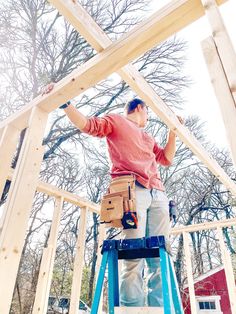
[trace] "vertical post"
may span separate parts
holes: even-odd
[[[55,205],[52,222],[49,236],[46,248],[44,248],[40,268],[36,292],[34,304],[32,314],[46,314],[48,305],[48,300],[49,296],[52,277],[53,273],[53,269],[55,257],[58,234],[60,223],[61,215],[63,204],[64,198],[60,197],[55,199]]]
[[[0,139],[0,161],[1,165],[0,170],[0,197],[1,197],[5,183],[11,167],[11,163],[13,158],[13,155],[16,149],[18,137],[19,137],[19,130],[15,128],[15,127],[11,125],[7,125],[3,130]]]
[[[85,242],[86,234],[86,224],[88,208],[84,207],[86,208],[81,208],[79,230],[76,246],[76,251],[73,270],[73,275],[71,293],[70,304],[69,313],[77,314],[79,310],[80,295],[81,289],[82,278],[84,259]]]
[[[232,95],[226,76],[225,70],[222,66],[222,61],[219,55],[214,41],[212,37],[209,37],[202,42],[202,48],[205,59],[211,79],[220,108],[226,131],[227,137],[231,151],[235,167],[236,167],[236,143],[235,139],[236,129],[236,109],[235,102]]]
[[[190,251],[188,234],[185,232],[183,232],[184,253],[186,262],[187,272],[188,284],[190,299],[191,313],[193,314],[197,314],[196,300],[195,295],[194,286],[192,266],[191,260],[191,256]]]
[[[11,164],[15,150],[16,150],[17,142],[19,135],[19,130],[15,128],[15,127],[11,125],[7,125],[2,131],[1,133],[0,142],[0,165],[1,163],[0,172],[0,198],[1,198],[6,181],[11,168]],[[4,222],[4,219],[6,214],[6,210],[4,209],[0,219],[0,235],[1,233]]]
[[[234,276],[232,264],[230,255],[226,248],[223,237],[222,228],[218,227],[217,228],[217,233],[219,241],[222,257],[222,259],[225,271],[227,285],[230,302],[231,309],[232,313],[236,313],[236,290]]]
[[[44,150],[42,145],[42,141],[47,121],[48,113],[37,107],[34,107],[31,112],[28,126],[19,158],[13,177],[7,201],[5,205],[6,214],[0,240],[0,293],[1,297],[0,308],[0,313],[9,313],[16,278],[24,242],[25,234],[27,229],[27,225],[36,188],[42,159]]]
[[[236,102],[236,55],[231,41],[226,29],[221,15],[218,7],[215,0],[201,0],[205,10],[209,22],[212,29],[212,35],[216,44],[217,49],[219,53],[228,82],[233,96],[235,104]]]

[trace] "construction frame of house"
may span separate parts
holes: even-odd
[[[219,102],[234,165],[236,165],[236,141],[233,137],[236,133],[236,56],[228,35],[223,23],[218,6],[227,1],[221,0],[174,0],[113,43],[86,11],[74,0],[48,0],[61,13],[98,53],[93,57],[55,85],[54,89],[47,95],[39,96],[20,110],[0,123],[0,193],[2,194],[6,179],[11,180],[11,185],[1,218],[0,231],[0,313],[5,314],[9,313],[13,293],[31,208],[36,190],[55,198],[55,207],[48,244],[43,253],[34,304],[33,313],[46,313],[56,249],[58,231],[63,202],[74,204],[81,208],[80,225],[74,267],[70,303],[70,313],[77,313],[80,296],[82,273],[81,264],[83,260],[87,215],[88,211],[99,213],[100,209],[98,205],[44,182],[38,180],[44,149],[42,142],[49,113],[68,100],[77,96],[114,72],[118,73],[122,78],[176,134],[224,185],[232,194],[236,197],[236,185],[213,158],[206,151],[185,126],[181,124],[175,115],[135,68],[129,63],[139,56],[201,17],[205,14],[209,21],[213,34],[202,42],[202,47],[216,95]],[[236,313],[236,291],[231,260],[225,244],[222,231],[223,227],[236,225],[236,218],[221,221],[175,228],[171,231],[173,235],[183,234],[186,264],[192,314],[197,313],[192,270],[189,233],[206,229],[215,229],[219,239],[223,263],[225,271],[232,313]],[[11,162],[17,146],[20,132],[26,128],[26,132],[18,161],[15,169],[11,169]],[[104,227],[100,226],[100,245],[105,237]],[[97,261],[99,266],[101,259],[100,254]]]

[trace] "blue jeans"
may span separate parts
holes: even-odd
[[[164,235],[167,239],[169,236],[170,226],[169,213],[168,198],[164,192],[154,189],[151,190],[136,186],[136,209],[138,217],[138,229],[131,229],[123,230],[123,238],[128,239]],[[139,306],[137,307],[145,306],[145,296],[143,286],[143,279],[145,259],[136,259],[132,260],[123,260],[120,281],[120,302],[122,306]],[[163,306],[160,268],[159,263],[159,258],[146,258],[147,270],[147,306],[155,306],[159,307]]]

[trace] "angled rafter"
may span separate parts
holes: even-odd
[[[52,92],[46,96],[40,96],[35,99],[20,112],[12,116],[0,124],[0,128],[11,122],[16,126],[21,128],[25,128],[25,119],[33,106],[38,106],[45,110],[50,111],[54,110],[61,103],[79,94],[86,89],[94,85],[103,78],[127,63],[167,37],[201,16],[204,12],[200,0],[176,0],[155,14],[146,22],[144,22],[139,26],[103,51],[57,84]],[[143,98],[148,99],[148,96],[152,95],[147,102],[169,127],[175,130],[177,134],[207,166],[232,193],[236,196],[236,186],[225,173],[221,167],[208,155],[196,139],[192,137],[186,128],[179,124],[173,113],[169,110],[155,93],[149,86]],[[136,76],[132,77],[132,70],[128,75],[127,80],[131,87],[137,86],[130,84],[134,81],[139,82],[139,91],[141,92],[145,80],[140,76]],[[68,5],[76,5],[76,2],[68,2]]]
[[[106,49],[91,59],[58,83],[49,95],[41,96],[36,98],[19,112],[11,116],[0,124],[0,129],[9,123],[13,123],[22,130],[27,124],[27,119],[33,106],[38,106],[49,112],[54,110],[61,104],[68,100],[78,95],[119,69],[159,43],[165,40],[170,36],[204,15],[204,10],[200,0],[175,0],[150,17],[147,21],[145,21],[136,27],[130,32],[121,37],[119,40],[112,44]],[[76,1],[65,1],[66,6],[63,12],[64,15],[69,5],[76,5]],[[217,0],[218,4],[224,3],[227,0]]]
[[[202,146],[188,130],[180,124],[178,120],[174,114],[155,92],[138,71],[132,65],[128,65],[118,71],[120,75],[132,88],[140,97],[146,101],[153,110],[170,128],[174,129],[176,133],[180,138],[196,155],[202,162],[206,164],[210,171],[219,178],[220,181],[228,187],[235,196],[236,194],[236,187],[223,170],[217,163],[205,150]],[[84,36],[91,46],[98,51],[105,49],[112,44],[111,40],[109,38],[96,23],[83,7],[76,2],[61,0],[49,0],[66,18],[75,28],[80,33]],[[189,1],[183,1],[186,3]],[[199,4],[201,6],[200,1]]]

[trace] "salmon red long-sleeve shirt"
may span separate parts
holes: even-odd
[[[163,191],[164,187],[161,181],[158,169],[158,164],[166,166],[170,165],[169,160],[165,157],[164,150],[158,146],[153,137],[146,133],[143,129],[139,128],[135,122],[131,121],[124,116],[116,114],[110,114],[102,118],[95,117],[89,118],[85,127],[82,131],[96,137],[106,137],[110,158],[112,163],[111,176],[114,177],[129,174],[134,174],[138,182],[148,189],[154,188]]]

